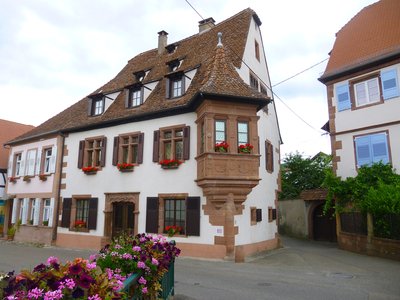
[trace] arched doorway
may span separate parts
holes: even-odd
[[[323,203],[314,208],[312,213],[313,231],[313,239],[315,240],[324,241],[337,242],[336,229],[336,219],[334,214],[334,210],[332,209],[325,215],[323,211],[324,207]]]

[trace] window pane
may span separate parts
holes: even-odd
[[[378,84],[378,80],[376,78],[369,81],[368,80],[367,86],[368,84],[369,100],[371,102],[376,102],[380,100],[380,93]]]
[[[216,130],[219,131],[225,131],[225,121],[217,121],[215,122]]]
[[[358,157],[362,159],[362,158],[366,159],[364,158],[369,158],[370,156],[369,150],[369,146],[367,145],[360,145],[362,146],[358,146]]]
[[[167,131],[165,132],[164,133],[164,139],[171,139],[172,137],[172,132],[171,131]]]
[[[175,133],[175,137],[182,137],[183,135],[183,130],[182,129],[180,130],[176,130]]]
[[[215,142],[218,143],[225,141],[226,137],[225,136],[225,121],[216,121],[215,124]]]
[[[387,154],[386,151],[386,145],[387,144],[383,143],[372,144],[373,149],[374,157],[379,156],[383,156]]]
[[[132,145],[132,161],[130,162],[134,163],[137,163],[138,157],[138,145],[136,144],[134,145]]]
[[[164,142],[164,159],[172,159],[171,147],[171,145],[172,147],[171,142]]]
[[[360,83],[355,85],[355,89],[357,102],[358,105],[362,105],[367,103],[366,94],[365,86],[364,83]]]
[[[123,147],[122,150],[122,162],[127,163],[128,161],[128,147]]]
[[[175,159],[182,160],[183,158],[183,141],[176,141],[175,146]]]
[[[180,80],[176,80],[172,82],[172,97],[176,97],[181,96],[182,92],[182,79],[178,79]]]

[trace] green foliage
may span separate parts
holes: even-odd
[[[326,171],[331,168],[331,156],[320,153],[313,158],[303,158],[300,153],[296,152],[297,153],[291,153],[286,157],[283,160],[281,175],[282,185],[282,191],[279,195],[279,200],[288,199],[294,199],[298,197],[302,191],[311,189],[320,188],[325,176]]]

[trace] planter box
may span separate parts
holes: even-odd
[[[124,173],[133,172],[134,170],[134,168],[127,168],[125,169],[119,169],[120,172]]]

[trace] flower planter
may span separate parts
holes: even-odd
[[[134,169],[132,168],[128,168],[124,169],[119,169],[120,172],[125,173],[129,172],[133,172]]]
[[[215,152],[223,153],[226,153],[227,151],[227,149],[220,147],[221,148],[217,148],[216,147]]]
[[[46,181],[47,180],[47,176],[45,175],[39,175],[39,179],[42,181]]]
[[[93,175],[97,174],[97,171],[85,171],[83,172],[87,175]]]
[[[165,165],[161,165],[161,168],[164,169],[175,169],[179,168],[179,165],[170,165],[172,166]]]

